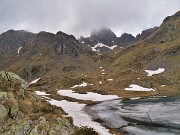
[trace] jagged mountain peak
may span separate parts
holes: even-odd
[[[26,32],[30,33],[28,31],[24,30],[17,30],[11,29],[3,33],[11,33],[22,32]]]
[[[38,33],[36,34],[43,35],[43,34],[46,35],[51,34],[52,35],[56,35],[50,32],[42,31],[41,31]]]
[[[96,40],[100,41],[107,40],[115,40],[116,39],[116,35],[115,34],[111,29],[106,27],[102,27],[101,29],[97,30],[93,30],[91,33],[90,38],[91,40],[95,40],[96,42]]]
[[[140,32],[137,36],[136,34],[136,41],[144,40],[144,39],[148,37],[155,32],[158,28],[159,27],[152,27],[154,28],[150,28],[142,31],[140,35]]]
[[[56,34],[56,36],[61,37],[63,37],[67,39],[71,39],[76,40],[75,36],[71,35],[69,35],[61,31],[58,31]]]
[[[163,23],[167,21],[172,19],[176,19],[180,18],[180,9],[179,11],[175,13],[175,14],[171,16],[167,16],[163,21]]]
[[[154,43],[162,43],[167,42],[165,43],[171,42],[179,38],[180,32],[180,11],[178,11],[178,12],[171,16],[166,17],[163,22],[157,30],[152,34],[148,40],[149,42]]]
[[[122,37],[119,37],[119,40],[124,43],[131,42],[135,40],[135,38],[132,34],[124,33],[120,36]]]
[[[23,37],[32,35],[34,34],[25,30],[15,30],[11,29],[1,34],[1,37],[5,37],[6,38],[10,36],[10,37],[13,36],[19,36]]]
[[[51,38],[55,36],[55,34],[49,32],[43,31],[40,32],[36,34],[38,36],[36,37],[47,38]]]

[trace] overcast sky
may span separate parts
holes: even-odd
[[[130,33],[134,35],[138,34],[143,30],[149,28],[160,25],[165,17],[171,15],[180,10],[180,0],[0,0],[0,33],[4,32],[10,29],[14,29],[17,30],[22,29],[27,30],[32,32],[47,31],[55,33],[58,31],[62,31],[66,33],[76,35],[74,36],[79,37],[80,35],[89,36],[91,31],[105,26],[110,28],[119,36],[124,32]]]

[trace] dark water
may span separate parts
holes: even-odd
[[[180,135],[180,97],[175,97],[171,98],[150,98],[131,100],[127,101],[117,100],[112,100],[103,102],[95,105],[89,106],[88,105],[85,109],[88,114],[92,116],[94,120],[96,120],[109,127],[118,130],[123,130],[126,134],[135,135]]]

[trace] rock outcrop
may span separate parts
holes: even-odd
[[[142,31],[142,33],[137,35],[136,38],[136,42],[141,41],[145,39],[154,33],[158,28],[159,27],[156,27],[148,29]]]
[[[121,47],[127,47],[128,46],[135,41],[135,37],[132,35],[127,33],[124,33],[121,35],[122,36],[117,39],[117,45]]]

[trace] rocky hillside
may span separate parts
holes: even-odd
[[[21,135],[25,135],[29,134],[34,135],[43,135],[47,134],[58,135],[63,135],[61,134],[67,135],[75,133],[75,129],[74,125],[70,123],[67,119],[63,117],[63,111],[62,111],[58,108],[54,106],[52,106],[47,102],[44,101],[30,89],[28,83],[22,79],[17,75],[11,72],[0,71],[0,76],[0,130],[0,134],[3,135],[10,135],[14,134]]]
[[[57,32],[57,34],[54,34],[46,32],[42,32],[35,34],[24,31],[18,31],[10,30],[0,35],[0,58],[2,62],[0,64],[0,68],[1,70],[5,69],[14,72],[18,74],[23,78],[30,81],[30,80],[38,78],[48,74],[55,75],[58,73],[74,71],[82,71],[93,70],[94,66],[96,66],[95,57],[97,56],[87,47],[82,45],[74,36],[66,34],[62,32]]]

